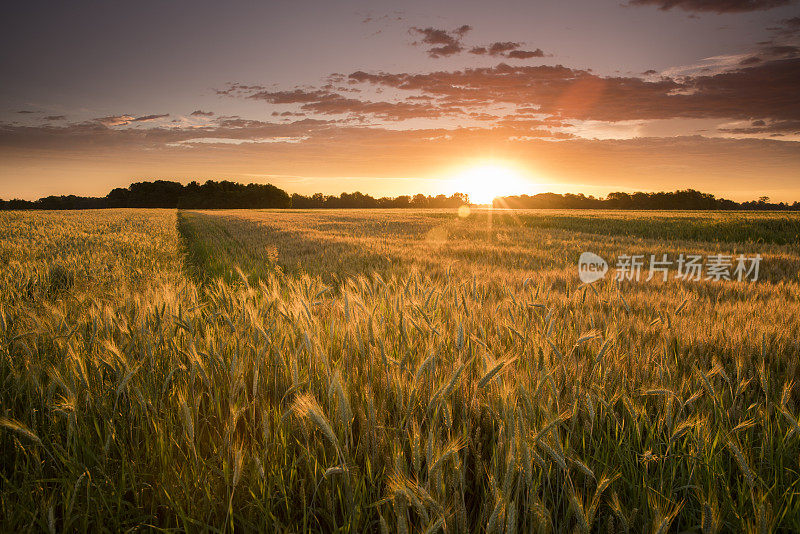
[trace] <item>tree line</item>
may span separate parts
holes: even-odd
[[[328,208],[456,208],[470,203],[468,195],[461,193],[457,193],[447,196],[442,194],[434,196],[427,196],[423,194],[410,195],[403,195],[396,197],[384,197],[376,198],[358,192],[353,193],[342,193],[338,196],[327,196],[319,193],[309,196],[295,194],[291,195],[291,207],[299,209]]]
[[[245,184],[229,181],[207,181],[203,184],[193,181],[185,185],[175,181],[157,180],[133,183],[128,188],[115,188],[104,197],[84,197],[73,195],[49,196],[33,201],[17,199],[6,201],[0,199],[0,209],[10,210],[29,209],[59,210],[66,209],[133,208],[190,208],[194,209],[271,208],[455,208],[469,203],[468,195],[462,194],[427,196],[423,194],[376,198],[359,192],[336,195],[325,195],[318,193],[308,196],[297,194],[290,195],[285,191],[271,184]]]
[[[501,197],[494,199],[493,206],[499,208],[530,209],[609,209],[634,210],[800,210],[800,202],[796,201],[790,205],[784,202],[772,203],[767,195],[753,201],[737,202],[722,198],[717,198],[712,194],[704,193],[691,189],[670,192],[638,192],[630,194],[623,192],[613,192],[603,199],[581,194],[563,194],[547,193]]]
[[[290,194],[271,184],[245,184],[229,181],[207,181],[203,184],[193,181],[185,185],[175,181],[156,180],[132,183],[128,188],[115,188],[104,197],[84,197],[73,195],[44,197],[34,201],[15,199],[7,201],[0,199],[0,210],[38,209],[56,210],[73,209],[128,208],[185,208],[190,209],[272,208],[321,209],[346,208],[456,208],[470,203],[468,195],[461,193],[431,196],[422,194],[378,198],[358,192],[329,195],[318,193],[311,195]],[[739,203],[690,189],[675,192],[635,193],[614,192],[603,198],[572,194],[543,193],[531,196],[527,195],[497,197],[492,204],[498,208],[571,209],[710,210],[800,210],[800,203],[772,203],[767,196],[755,201]]]

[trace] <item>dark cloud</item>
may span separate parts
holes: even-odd
[[[449,31],[430,27],[422,29],[422,28],[413,27],[411,30],[423,36],[421,42],[430,45],[443,45],[452,44],[458,41],[459,35],[454,32],[452,36]]]
[[[798,57],[800,53],[800,16],[782,20],[779,26],[768,28],[772,35],[770,39],[758,43],[759,48],[754,57],[767,56],[768,59]]]
[[[147,122],[163,118],[169,117],[169,114],[154,114],[150,115],[142,116],[131,119],[131,122]]]
[[[63,115],[51,115],[44,117],[45,120],[50,121],[58,121],[65,120],[67,116]]]
[[[506,57],[513,59],[527,59],[535,57],[544,57],[544,53],[541,49],[537,49],[533,51],[519,50],[513,50],[507,53]]]
[[[771,45],[763,48],[762,53],[773,59],[782,58],[791,58],[800,56],[800,47],[792,45]]]
[[[797,47],[770,45],[761,48],[756,55],[744,59],[738,67],[722,72],[703,72],[699,75],[654,78],[655,71],[648,71],[645,78],[633,76],[598,76],[589,70],[568,68],[560,65],[514,66],[502,63],[494,67],[424,73],[370,73],[358,71],[346,76],[335,74],[330,77],[340,84],[371,84],[380,90],[391,89],[400,96],[393,101],[375,101],[348,96],[329,90],[311,88],[275,91],[257,90],[248,91],[239,85],[233,96],[266,101],[273,104],[298,104],[302,112],[321,115],[347,115],[346,120],[365,121],[369,118],[395,121],[419,118],[455,117],[487,112],[486,106],[509,104],[528,109],[537,119],[617,121],[687,118],[783,121],[800,119],[800,108],[797,104],[797,81],[800,77],[800,51]],[[516,52],[517,42],[497,42],[487,47],[487,54],[501,55]],[[438,34],[430,40],[446,39]]]
[[[782,21],[783,25],[782,32],[786,34],[794,34],[800,32],[800,16],[798,16]]]
[[[459,44],[453,44],[449,45],[445,45],[431,48],[427,51],[429,56],[433,58],[445,57],[453,55],[458,53],[462,51],[463,47]]]
[[[121,115],[116,115],[101,117],[93,120],[93,122],[100,124],[106,127],[119,126],[127,125],[131,123],[150,122],[159,119],[169,117],[169,114],[156,114],[136,117],[126,114]]]
[[[247,85],[236,83],[227,83],[228,87],[225,89],[219,89],[215,91],[217,95],[224,96],[233,96],[239,93],[246,93],[254,91],[262,91],[266,89],[264,86],[258,85]]]
[[[28,110],[21,110],[16,112],[19,114],[33,114],[37,113],[36,111]]]
[[[463,25],[456,29],[451,31],[431,27],[423,28],[413,27],[409,30],[415,34],[421,36],[421,40],[413,44],[428,46],[427,52],[430,57],[436,58],[450,56],[458,53],[464,50],[462,43],[463,37],[473,28],[468,25]]]
[[[497,57],[504,57],[512,59],[527,59],[535,57],[544,57],[545,55],[541,49],[537,49],[532,51],[524,50],[519,50],[523,43],[507,41],[503,42],[495,42],[489,45],[481,46],[476,46],[470,49],[469,53],[476,55],[487,55]]]
[[[779,39],[777,38],[757,43],[758,47],[751,51],[749,56],[740,61],[740,65],[753,65],[759,62],[765,62],[786,59],[791,59],[800,57],[800,43],[790,39]]]
[[[763,60],[758,56],[750,56],[740,61],[739,64],[743,66],[754,65],[759,63]]]
[[[750,126],[722,128],[717,129],[721,132],[732,134],[759,135],[767,134],[779,136],[789,134],[800,135],[800,120],[786,121],[778,121],[768,122],[761,120],[752,121]]]
[[[773,33],[774,37],[773,39],[761,44],[775,44],[776,40],[780,40],[782,38],[792,37],[800,35],[800,16],[782,20],[778,26],[766,28]]]
[[[258,90],[249,94],[244,93],[244,88],[238,92],[250,99],[263,100],[270,103],[277,104],[311,103],[338,97],[338,95],[325,90],[314,90],[308,91],[301,89],[297,89],[290,91],[266,91],[262,88],[258,86]]]
[[[428,47],[427,52],[430,57],[436,58],[454,55],[466,51],[474,55],[486,55],[496,57],[505,57],[513,59],[526,59],[534,57],[544,57],[545,53],[541,49],[531,50],[518,50],[524,43],[511,41],[499,41],[486,45],[474,46],[467,48],[463,42],[463,37],[474,28],[468,25],[464,25],[451,31],[430,27],[425,28],[413,27],[409,30],[411,33],[422,37],[419,41],[412,43],[416,45],[424,45]]]
[[[379,102],[346,97],[340,94],[324,90],[312,90],[297,89],[289,91],[258,91],[251,94],[238,93],[248,99],[262,100],[274,104],[301,104],[300,109],[307,112],[329,115],[338,114],[370,115],[380,119],[395,121],[414,118],[431,118],[440,116],[445,113],[442,109],[429,103],[404,101],[398,102]]]
[[[189,115],[194,116],[199,116],[208,117],[213,116],[216,114],[214,112],[199,110],[195,110]]]
[[[388,23],[401,21],[405,19],[405,15],[404,11],[399,10],[395,10],[390,14],[386,14],[379,16],[371,15],[367,15],[363,18],[361,22],[362,24],[379,23]]]
[[[732,13],[765,10],[787,5],[794,3],[797,0],[630,0],[627,5],[634,6],[654,5],[658,7],[662,10],[669,10],[673,8],[679,8],[687,11],[698,12]]]
[[[337,94],[335,98],[328,98],[315,102],[304,104],[301,109],[311,112],[325,114],[345,114],[370,115],[376,118],[395,121],[416,118],[435,118],[441,116],[446,112],[436,106],[424,103],[398,102],[375,102],[343,97]]]
[[[488,54],[493,56],[502,55],[507,52],[514,50],[520,47],[522,43],[512,42],[495,42],[488,46]]]
[[[494,67],[422,74],[367,73],[360,71],[351,74],[350,78],[360,83],[368,83],[427,94],[438,98],[438,102],[464,106],[506,103],[521,105],[536,105],[539,113],[569,118],[614,121],[643,119],[691,118],[769,119],[778,120],[800,119],[800,108],[797,104],[797,81],[800,77],[800,57],[765,61],[757,65],[720,73],[700,76],[686,76],[679,79],[663,78],[653,81],[635,77],[600,77],[588,71],[560,66],[512,66],[501,64]]]

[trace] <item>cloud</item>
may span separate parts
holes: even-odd
[[[232,139],[248,141],[278,138],[298,138],[321,132],[333,126],[326,121],[307,119],[288,123],[277,123],[246,119],[223,117],[208,126],[198,127],[166,127],[150,125],[142,128],[109,128],[108,124],[117,125],[124,123],[126,115],[118,115],[90,121],[60,125],[22,126],[14,124],[0,123],[0,147],[23,148],[44,148],[56,151],[87,149],[91,146],[93,150],[119,149],[123,150],[140,148],[157,149],[195,139]]]
[[[16,112],[19,114],[33,114],[37,113],[36,111],[28,110],[21,110]]]
[[[788,57],[800,55],[800,16],[780,21],[780,25],[767,29],[772,33],[772,37],[765,41],[758,43],[761,47],[761,52],[768,55]]]
[[[420,40],[413,43],[415,45],[424,45],[428,47],[427,52],[430,57],[437,58],[451,56],[465,51],[474,55],[486,55],[494,57],[504,57],[512,59],[528,59],[534,57],[544,57],[544,53],[541,49],[531,50],[518,50],[525,43],[510,41],[498,41],[485,45],[476,45],[469,48],[463,43],[464,36],[474,28],[468,25],[464,25],[454,30],[449,31],[432,27],[423,28],[415,27],[410,28],[409,32],[422,36]]]
[[[146,122],[153,121],[158,119],[165,118],[171,116],[168,114],[154,114],[133,118],[130,122]]]
[[[290,117],[301,111],[311,116],[343,115],[345,121],[367,124],[378,121],[401,121],[415,119],[441,119],[445,124],[454,120],[487,120],[486,115],[508,116],[509,110],[527,108],[528,119],[552,121],[545,129],[564,128],[558,124],[567,121],[591,121],[609,123],[685,119],[730,121],[761,120],[770,122],[800,120],[800,108],[797,104],[796,89],[800,73],[800,47],[770,44],[753,53],[708,59],[705,66],[684,67],[669,75],[658,76],[651,69],[642,76],[600,76],[586,69],[576,69],[559,65],[517,66],[501,63],[496,66],[424,73],[354,72],[348,75],[334,74],[327,79],[339,85],[356,86],[372,85],[375,92],[393,95],[386,101],[377,101],[332,91],[333,83],[325,84],[326,89],[309,87],[286,90],[262,90],[260,85],[249,91],[242,85],[232,84],[236,89],[230,96],[260,100],[273,104],[297,105],[294,109],[277,111],[275,116]],[[518,51],[518,42],[498,41],[486,47],[486,55],[506,55]],[[447,38],[437,34],[430,39],[441,41]],[[690,124],[684,132],[697,132]],[[510,127],[509,120],[495,125]]]
[[[513,50],[507,53],[506,57],[513,59],[526,59],[536,57],[544,57],[544,53],[541,49],[537,49],[533,51],[517,50]]]
[[[507,52],[517,49],[522,44],[515,42],[495,42],[488,46],[488,54],[493,56],[502,55]]]
[[[221,94],[291,107],[268,110],[277,122],[267,122],[234,116],[217,116],[206,125],[165,125],[158,121],[170,114],[133,115],[127,114],[112,115],[86,122],[32,127],[1,126],[0,137],[4,143],[45,143],[55,150],[87,143],[102,146],[195,146],[199,139],[229,139],[238,143],[271,139],[331,139],[346,135],[348,139],[368,137],[381,128],[382,121],[420,120],[411,127],[391,127],[408,133],[432,124],[441,128],[426,138],[437,138],[447,135],[454,139],[477,138],[513,140],[517,144],[535,139],[564,140],[591,136],[580,127],[590,122],[603,122],[609,129],[629,121],[651,121],[667,119],[709,119],[711,135],[783,136],[790,142],[800,118],[795,89],[800,75],[800,50],[772,45],[760,48],[757,61],[741,61],[751,56],[743,55],[727,62],[724,70],[705,74],[699,72],[670,76],[600,76],[588,70],[555,65],[517,66],[501,63],[491,67],[421,73],[363,72],[329,76],[339,84],[364,88],[359,94],[334,92],[333,85],[270,91],[261,85],[228,84]],[[519,43],[499,41],[486,47],[498,56],[518,51]],[[380,91],[393,96],[382,101],[357,96]],[[194,116],[209,116],[213,113],[196,110]],[[63,116],[50,116],[47,120],[64,120]]]
[[[216,114],[214,112],[208,111],[199,110],[195,110],[189,115],[193,116],[197,116],[208,117],[213,116]]]
[[[245,85],[237,83],[227,83],[228,87],[225,89],[220,89],[216,90],[216,94],[222,96],[233,96],[238,93],[245,92],[259,91],[267,89],[263,86],[259,85]]]
[[[339,96],[326,90],[314,90],[308,91],[301,89],[278,91],[267,91],[259,86],[255,86],[259,89],[247,94],[243,88],[238,91],[240,95],[243,95],[250,99],[261,100],[275,104],[284,104],[307,103],[318,102],[327,99],[335,98]]]
[[[330,99],[303,105],[300,109],[323,114],[345,114],[368,115],[381,119],[396,121],[418,118],[434,118],[441,117],[445,112],[436,106],[422,103],[396,102],[381,102],[365,101],[349,98],[340,97],[335,99]]]
[[[782,21],[782,27],[779,32],[786,35],[792,35],[800,33],[800,15],[792,18],[786,19]]]
[[[24,181],[51,180],[53,176],[75,179],[92,175],[103,185],[110,178],[122,180],[135,176],[170,176],[185,180],[225,177],[236,179],[257,173],[311,177],[331,177],[334,188],[375,192],[376,177],[421,177],[406,189],[390,184],[385,194],[401,194],[427,188],[425,179],[444,162],[468,162],[487,154],[536,169],[543,180],[552,179],[568,191],[598,192],[592,188],[639,189],[644,182],[651,189],[675,189],[689,186],[722,194],[727,190],[752,199],[757,191],[786,189],[794,194],[800,155],[800,143],[753,139],[711,139],[698,136],[612,140],[563,139],[553,142],[555,136],[532,125],[528,132],[504,127],[401,129],[344,125],[340,123],[307,120],[284,124],[250,121],[240,128],[218,126],[178,129],[158,127],[110,129],[96,123],[71,124],[57,127],[26,127],[0,124],[0,156],[5,164],[0,172],[9,187]],[[298,191],[298,185],[267,178],[290,191],[309,193],[315,190]],[[311,178],[308,187],[317,190],[324,183]],[[350,181],[340,177],[366,177]],[[91,194],[106,194],[106,189]]]
[[[65,120],[67,116],[63,115],[51,115],[44,117],[45,120],[50,121],[58,121]]]
[[[514,59],[528,59],[534,57],[544,57],[545,55],[541,49],[537,49],[532,51],[523,50],[519,50],[523,43],[506,41],[504,42],[495,42],[489,45],[481,46],[476,46],[470,49],[469,53],[476,55],[487,55],[495,57],[499,56]]]
[[[744,66],[754,65],[759,63],[763,60],[758,56],[750,56],[743,59],[739,62],[739,65]]]
[[[421,36],[421,41],[413,43],[416,45],[428,45],[427,53],[430,57],[435,58],[451,56],[464,50],[462,43],[463,37],[473,28],[468,25],[463,25],[451,31],[429,27],[425,28],[411,27],[410,32]]]
[[[107,127],[128,125],[128,124],[136,122],[150,122],[159,119],[169,117],[169,114],[155,114],[136,117],[126,114],[121,115],[116,115],[101,117],[93,121]]]
[[[772,39],[759,43],[758,47],[746,53],[716,56],[705,58],[695,64],[673,67],[662,72],[662,76],[678,79],[682,79],[686,77],[709,76],[734,71],[744,66],[752,66],[757,64],[776,60],[800,57],[800,43],[794,43],[779,39]],[[649,71],[644,74],[655,74],[655,71]]]
[[[756,120],[745,126],[724,127],[717,129],[721,132],[742,135],[756,135],[769,134],[773,136],[794,135],[800,135],[800,120],[767,122],[763,120]]]
[[[673,8],[678,8],[686,11],[697,12],[732,13],[765,10],[787,5],[794,3],[797,0],[630,0],[627,5],[632,6],[638,6],[653,5],[662,10],[669,10]]]
[[[112,126],[127,125],[135,118],[129,115],[113,115],[109,116],[102,117],[95,119],[95,123],[96,122],[105,126],[110,127]]]
[[[401,101],[397,102],[374,101],[345,97],[338,93],[322,90],[312,90],[296,89],[281,91],[257,91],[250,94],[246,94],[240,91],[237,95],[250,99],[261,100],[273,104],[301,104],[300,110],[315,113],[327,115],[336,114],[369,115],[379,119],[396,121],[414,118],[432,118],[442,116],[443,110],[426,102]]]
[[[371,74],[360,70],[348,76],[354,81],[427,94],[453,106],[480,106],[491,104],[535,105],[539,113],[573,119],[611,121],[680,118],[764,119],[785,120],[800,118],[800,108],[797,104],[797,81],[800,77],[800,57],[765,61],[757,65],[737,68],[720,73],[648,80],[635,77],[600,77],[588,71],[560,66],[512,66],[502,63],[494,67],[422,74],[402,73],[385,73]]]
[[[228,138],[206,137],[193,138],[169,144],[168,146],[185,146],[202,144],[221,145],[239,145],[247,143],[299,143],[308,140],[309,136],[290,137],[278,136],[272,137],[246,139],[236,138]]]
[[[361,22],[362,24],[379,23],[386,24],[401,21],[405,19],[405,12],[401,10],[395,10],[391,13],[378,16],[371,14],[365,15]],[[381,31],[379,29],[378,33]]]

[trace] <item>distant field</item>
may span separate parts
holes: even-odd
[[[800,216],[785,213],[629,212],[382,210],[254,211],[106,210],[102,211],[0,213],[0,456],[0,530],[122,530],[137,526],[187,530],[498,532],[763,532],[800,530]],[[758,281],[677,280],[670,270],[667,279],[613,281],[616,261],[623,255],[761,256]],[[592,252],[609,261],[610,273],[590,286],[580,283],[577,264],[582,252]]]

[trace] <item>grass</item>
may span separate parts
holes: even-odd
[[[110,210],[94,212],[0,214],[0,255],[10,261],[0,278],[0,529],[5,530],[121,530],[135,527],[175,530],[538,532],[642,531],[763,532],[800,530],[800,395],[797,387],[800,322],[797,218],[774,214],[558,213],[474,213],[464,219],[445,211],[213,211]],[[601,282],[581,287],[575,265],[584,249],[612,259],[621,254],[760,253],[764,257],[760,282]]]

